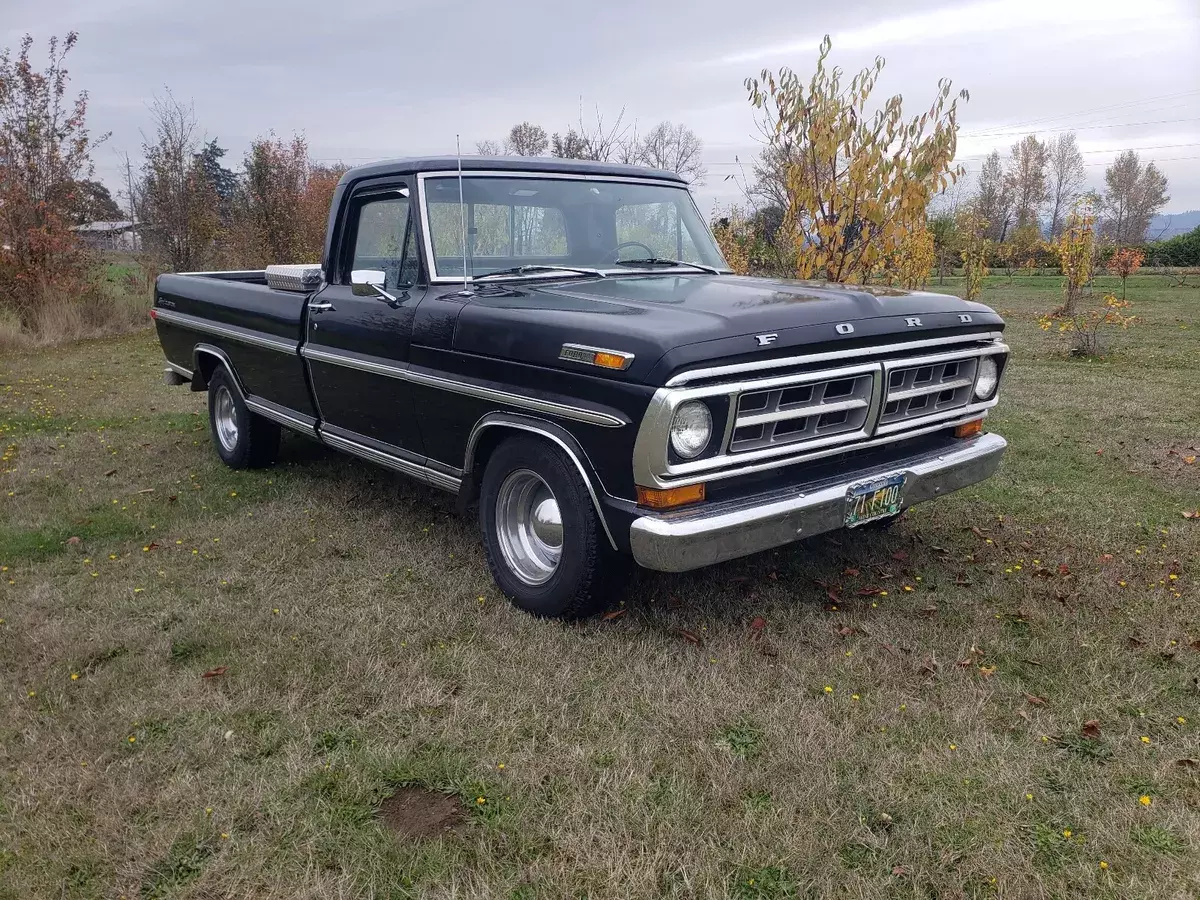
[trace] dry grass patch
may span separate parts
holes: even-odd
[[[984,297],[1010,310],[1015,361],[995,425],[1014,445],[995,480],[913,511],[889,534],[844,533],[681,577],[640,573],[624,600],[624,615],[563,626],[516,613],[491,585],[473,523],[456,515],[452,499],[289,436],[279,465],[262,473],[224,470],[209,447],[201,397],[159,384],[160,353],[144,334],[0,361],[0,755],[0,896],[470,897],[1181,897],[1200,886],[1200,768],[1178,761],[1196,758],[1200,664],[1195,560],[1200,557],[1200,525],[1179,514],[1200,505],[1193,482],[1137,469],[1110,447],[1187,445],[1200,431],[1200,410],[1178,403],[1192,384],[1200,309],[1134,278],[1129,291],[1148,322],[1119,354],[1092,364],[1066,360],[1032,321],[1050,293],[1020,278]],[[423,840],[399,840],[380,807],[413,787],[433,792],[464,817],[449,833]]]

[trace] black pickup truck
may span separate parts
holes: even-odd
[[[580,616],[609,601],[628,556],[652,570],[682,571],[772,548],[822,532],[894,519],[904,508],[982,480],[996,470],[1007,442],[982,428],[1008,357],[1001,318],[988,307],[940,294],[735,276],[729,271],[682,178],[663,170],[556,159],[421,158],[378,163],[350,170],[336,187],[321,264],[270,266],[266,270],[167,274],[157,279],[153,314],[168,364],[167,381],[207,392],[214,447],[234,467],[269,465],[277,457],[281,425],[458,495],[465,509],[476,503],[487,560],[499,586],[519,607],[544,616]]]

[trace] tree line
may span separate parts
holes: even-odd
[[[585,123],[581,112],[577,124],[549,135],[542,126],[526,121],[514,125],[502,141],[484,140],[476,143],[476,153],[487,156],[509,155],[530,157],[549,156],[639,165],[675,172],[694,184],[702,184],[707,174],[703,162],[703,141],[686,125],[663,121],[644,134],[639,134],[636,122],[626,123],[624,108],[606,126],[604,116],[596,109],[594,123]]]
[[[1003,156],[996,150],[985,159],[972,190],[963,198],[965,168],[956,160],[959,106],[970,98],[944,78],[916,114],[905,113],[901,96],[873,100],[885,60],[850,75],[831,62],[832,42],[826,36],[810,78],[783,67],[745,80],[746,96],[764,139],[763,148],[740,181],[745,200],[717,214],[713,231],[735,270],[845,282],[886,282],[912,288],[961,265],[971,293],[991,266],[1013,273],[1025,267],[1059,263],[1086,244],[1092,272],[1119,248],[1142,243],[1150,219],[1168,200],[1166,177],[1132,150],[1121,154],[1105,172],[1103,191],[1086,191],[1083,157],[1071,132],[1045,142],[1029,134]],[[250,142],[236,171],[228,162],[228,150],[206,135],[191,106],[167,92],[150,104],[151,127],[137,167],[127,156],[124,195],[129,215],[140,223],[148,271],[261,267],[273,262],[319,259],[332,192],[346,167],[312,160],[303,135],[284,139],[270,132]],[[40,71],[31,63],[32,37],[25,37],[16,53],[0,51],[0,316],[15,317],[20,328],[37,331],[50,307],[61,310],[67,297],[82,327],[104,316],[103,268],[80,244],[71,226],[84,221],[122,218],[122,211],[94,174],[91,153],[109,137],[88,131],[86,90],[71,97],[65,59],[79,38],[72,33],[48,43],[48,63]],[[694,183],[704,180],[703,143],[691,129],[665,120],[642,134],[623,109],[608,120],[597,109],[593,118],[551,133],[529,120],[517,124],[499,141],[481,141],[475,149],[482,154],[565,157],[645,165],[677,172]],[[1162,242],[1171,265],[1194,265],[1200,234]]]

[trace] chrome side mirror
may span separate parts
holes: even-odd
[[[352,270],[351,275],[352,292],[355,296],[372,297],[388,303],[394,307],[398,306],[402,301],[385,290],[386,274],[383,270],[371,270]],[[401,285],[400,290],[406,290],[408,285]]]
[[[376,297],[382,291],[386,282],[386,273],[381,270],[364,269],[366,270],[352,270],[351,277],[352,293],[356,296]]]

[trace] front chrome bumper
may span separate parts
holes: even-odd
[[[887,474],[906,473],[903,505],[904,509],[983,480],[995,472],[1008,443],[997,434],[984,434],[952,449],[919,455],[884,466],[851,471],[832,479],[696,509],[635,519],[631,526],[630,539],[633,556],[642,567],[660,571],[681,572],[784,545],[799,539],[844,527],[847,491],[851,485]]]

